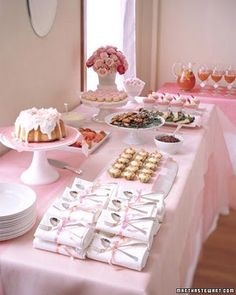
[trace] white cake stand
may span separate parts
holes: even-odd
[[[81,101],[82,103],[91,107],[95,107],[99,109],[99,113],[93,116],[93,120],[100,123],[104,123],[105,121],[105,117],[109,115],[110,114],[110,110],[116,108],[116,107],[120,107],[126,105],[128,98],[125,99],[117,102],[104,102],[92,101],[85,99],[81,98]]]
[[[145,129],[146,130],[156,129],[164,125],[165,121],[162,117],[158,117],[160,120],[160,124],[151,126],[146,128],[134,128],[124,127],[118,126],[111,124],[112,119],[114,116],[123,114],[125,112],[117,112],[119,113],[114,113],[109,115],[105,118],[105,122],[110,126],[114,128],[118,128],[119,129],[127,132],[128,133],[126,137],[123,138],[123,141],[128,144],[133,145],[139,145],[143,143],[143,139],[141,135]]]
[[[67,136],[60,140],[51,142],[37,143],[26,143],[19,140],[15,138],[13,134],[14,130],[13,126],[2,128],[0,130],[0,141],[6,146],[13,149],[17,150],[18,152],[27,151],[33,152],[33,156],[32,161],[28,169],[23,172],[21,176],[21,180],[25,183],[31,185],[37,185],[48,184],[54,182],[59,178],[59,174],[48,162],[46,154],[46,151],[57,149],[64,146],[69,145],[75,142],[79,138],[80,134],[77,129],[67,126],[66,127],[66,132]]]

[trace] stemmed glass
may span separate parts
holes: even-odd
[[[215,90],[216,92],[219,87],[219,83],[222,78],[224,74],[224,72],[221,68],[220,66],[215,66],[212,71],[211,75],[211,79],[215,82],[213,86]]]
[[[198,69],[198,77],[201,81],[200,86],[202,89],[202,91],[205,87],[206,88],[207,81],[212,72],[212,71],[208,66],[204,65],[200,65],[200,67]]]
[[[225,71],[224,76],[225,81],[228,83],[227,87],[228,91],[227,91],[226,95],[230,95],[231,93],[231,91],[233,87],[234,82],[236,78],[236,69],[234,68],[230,65]]]

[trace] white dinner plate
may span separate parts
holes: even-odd
[[[0,235],[0,241],[2,241],[12,239],[20,236],[24,234],[30,230],[34,225],[36,221],[36,216],[31,222],[24,227],[19,230],[15,231],[16,232],[11,232],[8,234]]]
[[[11,230],[20,228],[24,226],[32,220],[36,214],[36,209],[29,214],[22,218],[18,220],[13,222],[11,221],[4,223],[0,223],[0,233],[4,232],[8,230],[10,231]]]
[[[0,219],[4,219],[9,218],[10,221],[13,217],[14,218],[20,214],[23,214],[24,211],[28,209],[35,203],[36,199],[36,195],[34,191],[30,188],[26,186],[21,184],[9,183],[0,183]]]

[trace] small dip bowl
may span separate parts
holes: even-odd
[[[183,138],[182,136],[178,134],[168,133],[163,133],[155,136],[154,141],[158,149],[169,154],[176,154],[179,150],[181,147],[183,143]]]

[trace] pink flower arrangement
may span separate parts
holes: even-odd
[[[103,77],[109,74],[117,72],[121,75],[125,73],[128,68],[128,64],[126,59],[124,55],[121,51],[117,50],[117,47],[111,46],[107,46],[105,47],[101,47],[96,50],[88,59],[86,63],[87,68],[88,67],[93,67],[93,69],[98,75]]]

